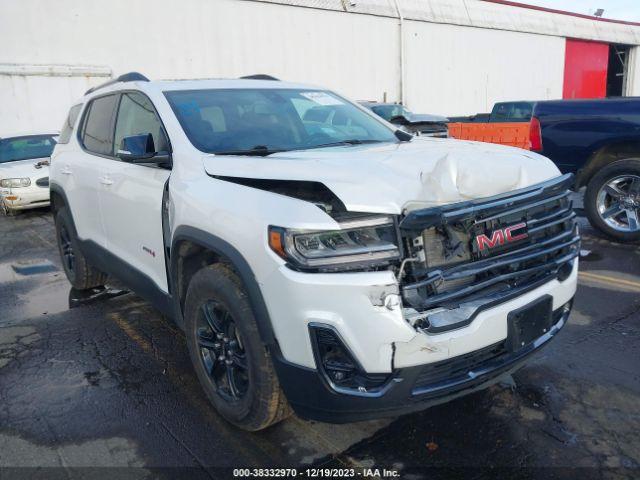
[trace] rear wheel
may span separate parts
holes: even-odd
[[[627,159],[614,162],[602,169],[592,178],[587,186],[585,197],[585,209],[591,224],[607,235],[623,242],[640,240],[640,159]]]
[[[225,265],[217,264],[200,270],[192,279],[188,288],[185,307],[185,324],[190,355],[201,384],[207,396],[218,412],[230,422],[246,430],[254,431],[263,429],[287,417],[289,413],[289,408],[278,381],[270,356],[262,343],[252,309],[241,281],[232,269]]]
[[[67,208],[63,207],[58,210],[55,214],[55,221],[57,242],[61,259],[65,273],[69,281],[76,290],[85,290],[101,286],[105,284],[108,277],[105,273],[90,265],[80,249],[77,237]]]

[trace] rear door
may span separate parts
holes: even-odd
[[[108,250],[154,282],[163,291],[168,292],[165,262],[162,222],[162,205],[165,186],[170,174],[170,170],[149,164],[134,164],[114,158],[106,166],[103,184],[100,189],[100,205],[106,236]],[[114,142],[116,152],[124,137],[150,133],[153,137],[155,151],[170,151],[166,134],[158,115],[150,99],[140,92],[123,92],[121,97],[115,123]]]
[[[98,194],[103,176],[104,169],[113,155],[113,124],[115,117],[115,110],[118,94],[110,94],[92,99],[88,104],[83,115],[78,138],[81,148],[64,149],[54,162],[56,170],[56,179],[61,183],[70,205],[77,232],[80,239],[93,241],[101,246],[105,246],[105,234],[101,218]]]

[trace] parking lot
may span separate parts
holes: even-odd
[[[96,298],[82,298],[72,291],[60,267],[50,211],[40,210],[0,219],[0,467],[65,467],[31,472],[35,475],[70,477],[81,467],[137,467],[117,471],[134,479],[150,474],[175,477],[177,467],[196,477],[229,476],[236,467],[383,467],[400,473],[406,478],[449,476],[449,469],[473,469],[479,478],[492,469],[531,467],[523,474],[532,478],[566,477],[631,478],[640,464],[640,253],[638,246],[614,244],[596,234],[581,217],[583,248],[579,288],[570,322],[558,338],[514,377],[514,385],[504,384],[442,406],[400,418],[338,426],[304,421],[295,417],[258,434],[244,433],[224,422],[209,405],[192,370],[183,334],[138,296],[120,291],[115,283],[109,293]]]

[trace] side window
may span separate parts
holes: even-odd
[[[88,114],[84,123],[82,138],[83,145],[87,151],[105,155],[113,155],[113,145],[112,122],[113,115],[117,98],[117,95],[110,95],[93,100],[89,106]]]
[[[63,144],[67,144],[69,141],[75,124],[82,105],[78,104],[73,106],[70,110],[66,120],[62,128],[58,143]]]
[[[117,150],[120,146],[123,138],[129,136],[145,134],[151,134],[154,142],[155,152],[168,151],[168,143],[161,123],[151,102],[145,95],[137,93],[126,93],[122,95],[116,123],[114,141]]]

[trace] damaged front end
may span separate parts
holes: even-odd
[[[572,271],[574,259],[578,256],[580,240],[570,198],[571,175],[566,175],[527,189],[487,199],[409,212],[402,220],[399,225],[407,256],[399,273],[399,279],[406,317],[417,330],[429,333],[439,333],[467,326],[479,312],[527,292],[553,279],[565,280]]]

